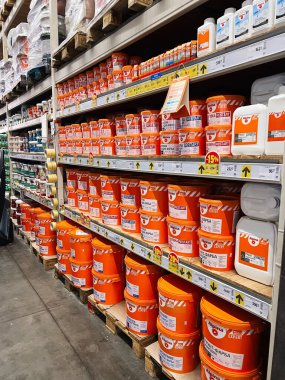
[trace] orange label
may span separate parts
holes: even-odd
[[[209,48],[209,29],[201,31],[198,34],[198,47],[199,51],[201,51]]]
[[[259,119],[258,115],[247,115],[249,116],[236,117],[235,119],[234,130],[234,145],[252,145],[257,144],[258,130],[258,125]]]
[[[260,270],[267,271],[268,267],[268,258],[269,244],[268,240],[263,239],[250,234],[241,233],[239,239],[239,261],[241,264],[249,266]]]
[[[267,141],[284,141],[285,139],[285,113],[284,111],[282,112],[274,112],[269,114],[269,118],[268,133]]]

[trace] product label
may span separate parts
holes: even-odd
[[[259,1],[253,5],[253,30],[260,29],[267,26],[269,22],[269,1],[267,0],[261,0]]]
[[[228,17],[224,17],[222,20],[217,23],[216,41],[217,45],[218,46],[223,43],[229,40],[230,26],[230,20]]]
[[[169,245],[172,250],[179,253],[190,254],[192,253],[192,240],[181,240],[170,236],[168,237],[169,241]]]
[[[249,116],[236,117],[234,121],[234,145],[257,145],[259,119],[258,115],[247,115]]]
[[[203,340],[205,350],[207,354],[212,360],[220,365],[231,369],[238,370],[242,370],[243,364],[244,355],[242,354],[238,354],[226,351],[221,349],[217,347],[211,343],[204,337]]]
[[[285,113],[284,111],[282,112],[273,112],[269,114],[268,134],[267,141],[284,141],[285,139]],[[284,0],[284,4],[285,4],[285,0]]]
[[[57,246],[62,249],[63,248],[63,244],[62,240],[58,239],[57,240]]]
[[[285,16],[285,0],[276,0],[275,9],[275,22],[278,23],[282,22]]]
[[[112,155],[113,153],[113,147],[111,146],[101,146],[101,151],[102,155]]]
[[[134,231],[136,228],[136,222],[135,220],[131,220],[123,219],[122,217],[121,224],[122,222],[122,227],[127,230],[132,231]]]
[[[75,258],[75,252],[74,248],[71,248],[70,250],[70,254],[72,258]]]
[[[219,269],[223,269],[227,268],[227,254],[216,254],[209,252],[203,251],[205,250],[200,249],[199,252],[202,264],[203,264],[206,266]]]
[[[113,191],[103,190],[102,191],[102,198],[105,200],[115,200],[114,197],[114,193]]]
[[[170,203],[169,204],[169,215],[174,218],[180,219],[187,220],[187,209],[186,205],[183,205],[181,206]]]
[[[241,232],[239,235],[239,263],[245,265],[264,271],[268,271],[269,240],[261,238],[254,235]]]
[[[67,179],[67,187],[74,188],[76,187],[76,180],[73,180]]]
[[[134,206],[136,205],[135,200],[135,195],[127,195],[123,194],[121,195],[122,203],[125,205],[134,205]]]
[[[79,179],[78,184],[78,189],[81,190],[87,190],[88,186],[88,183],[86,182],[80,181]]]
[[[77,286],[82,287],[86,285],[86,279],[84,278],[78,278],[72,275],[71,278],[72,283]]]
[[[46,246],[39,245],[39,248],[40,254],[44,255],[48,254],[48,247]]]
[[[92,185],[90,185],[89,191],[90,195],[94,195],[97,196],[97,187]]]
[[[200,219],[201,221],[201,227],[204,231],[212,233],[221,234],[222,228],[222,221],[221,219],[209,218],[201,215]]]
[[[45,231],[46,231],[45,227],[44,226],[40,226],[39,229],[39,234],[44,235],[46,235]]]
[[[166,144],[162,143],[161,146],[161,155],[179,155],[179,144]]]
[[[144,227],[141,227],[141,235],[143,240],[151,242],[158,243],[159,241],[160,231],[158,230],[148,229]]]
[[[58,267],[59,271],[65,273],[66,271],[66,265],[59,262],[58,263]]]
[[[109,225],[117,226],[118,224],[118,216],[116,215],[112,215],[102,214],[102,220],[104,224]]]
[[[153,212],[158,212],[158,204],[157,200],[153,199],[148,199],[142,198],[141,201],[141,205],[143,210]]]
[[[197,40],[198,46],[198,50],[201,51],[202,51],[209,48],[210,35],[210,31],[209,29],[205,29],[200,31],[199,30],[198,37],[198,42]]]
[[[220,155],[230,155],[231,153],[231,144],[230,140],[226,141],[220,141],[210,142],[206,142],[206,151],[210,151],[208,152],[214,151],[218,153]]]
[[[167,120],[163,119],[162,122],[162,131],[178,130],[180,127],[180,121],[178,120]]]
[[[131,283],[128,281],[126,281],[126,285],[128,293],[132,296],[136,298],[140,297],[139,296],[139,286]]]
[[[149,145],[143,145],[142,148],[142,155],[156,155],[156,145],[152,144],[147,144]]]
[[[95,271],[100,272],[98,273],[103,273],[103,263],[101,262],[99,262],[95,260],[93,260],[93,264]]]
[[[96,301],[101,302],[106,302],[106,293],[97,291],[98,290],[93,289],[93,294]]]
[[[173,356],[165,352],[160,348],[159,351],[159,356],[161,364],[166,367],[173,370],[182,371],[183,367],[183,357],[179,357]]]
[[[79,209],[84,211],[88,211],[88,200],[87,202],[83,201],[80,201],[79,199],[78,203],[78,207]]]
[[[142,321],[136,320],[128,316],[127,317],[127,327],[133,330],[134,331],[142,333],[147,333],[147,321]]]
[[[250,25],[249,10],[248,8],[247,10],[239,12],[239,13],[235,15],[234,24],[234,34],[235,38],[244,38],[248,37],[246,36],[249,32]]]
[[[181,143],[179,144],[180,150],[180,154],[183,155],[198,155],[200,150],[200,146],[198,142],[184,142],[186,143]]]
[[[209,125],[230,125],[232,116],[230,111],[224,111],[220,112],[208,111],[208,117],[207,115]],[[206,107],[209,109],[210,108],[210,104]]]
[[[180,118],[181,128],[199,127],[202,127],[202,116],[200,115],[191,115],[193,116],[188,116]]]
[[[99,218],[100,214],[100,208],[92,207],[90,207],[90,214],[92,217]]]
[[[223,378],[212,372],[209,368],[204,365],[203,366],[204,372],[206,376],[206,380],[225,380],[227,379]]]
[[[168,329],[172,331],[176,331],[176,318],[168,315],[165,313],[160,309],[159,312],[160,321],[163,326]]]

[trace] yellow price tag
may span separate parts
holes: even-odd
[[[244,306],[244,294],[243,294],[239,292],[235,291],[235,303],[241,306]]]
[[[191,67],[188,70],[188,76],[191,78],[197,77],[198,73],[198,65],[195,65]]]
[[[98,95],[94,94],[93,93],[91,101],[91,105],[92,107],[96,107],[97,105],[97,96]]]
[[[251,178],[251,175],[252,169],[251,165],[244,165],[242,166],[242,170],[241,174],[242,178]]]
[[[203,62],[199,64],[198,67],[198,71],[200,76],[203,75],[207,74],[208,64],[204,62]]]
[[[178,269],[179,261],[177,255],[173,253],[170,253],[169,256],[168,267],[169,271],[176,273],[178,273]]]
[[[216,282],[212,280],[211,282],[210,280],[210,291],[214,292],[212,293],[217,293],[218,291],[218,283],[216,283]]]
[[[153,262],[159,265],[161,265],[162,259],[162,251],[160,247],[159,246],[155,246],[153,249]]]

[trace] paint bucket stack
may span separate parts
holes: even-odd
[[[52,229],[57,231],[57,242],[56,251],[58,263],[58,268],[59,272],[67,275],[71,275],[71,271],[70,254],[70,232],[77,228],[74,225],[65,220],[56,223],[54,222],[51,227]]]
[[[188,373],[194,370],[198,364],[199,360],[200,326],[200,316],[199,309],[202,293],[201,289],[172,274],[170,274],[160,278],[158,282],[159,302],[159,316],[157,320],[158,337],[160,360],[162,366],[171,371],[178,373]]]
[[[92,239],[92,234],[77,228],[76,228],[69,231],[70,239],[70,257],[69,259],[71,267],[71,279],[72,283],[75,287],[82,288],[92,288],[92,247],[91,243]]]
[[[202,329],[203,339],[200,345],[201,370],[202,380],[211,379],[220,379],[220,378],[232,380],[236,379],[249,380],[259,380],[262,378],[260,374],[261,354],[261,338],[265,327],[265,323],[255,316],[241,309],[210,294],[206,294],[201,300],[202,322]]]
[[[121,216],[121,224],[123,231],[127,232],[136,233],[140,233],[141,231],[140,213],[139,211],[141,203],[140,180],[135,178],[120,178],[121,196],[121,202],[120,206]]]
[[[39,247],[39,252],[41,256],[55,256],[56,254],[56,232],[51,229],[51,224],[53,220],[52,216],[50,212],[45,212],[38,215],[37,219],[38,231],[37,236],[37,240]]]
[[[154,334],[157,332],[156,323],[156,319],[158,315],[158,301],[157,282],[159,278],[163,273],[163,270],[157,266],[133,254],[129,253],[125,258],[126,270],[126,288],[124,293],[126,302],[127,322],[127,326],[128,330],[138,335],[145,336]]]
[[[20,206],[21,214],[20,218],[22,229],[22,230],[26,232],[30,232],[31,230],[31,216],[30,211],[32,207],[30,204],[26,203],[21,203]]]
[[[101,202],[102,217],[102,221],[105,225],[112,226],[121,226],[121,215],[120,208],[121,194],[120,177],[116,176],[108,175],[101,175],[101,191],[102,195]]]
[[[100,174],[94,173],[89,173],[89,211],[90,217],[95,218],[101,218],[101,181]]]
[[[66,169],[66,188],[67,202],[68,206],[73,207],[78,207],[77,186],[78,188],[77,177],[77,170],[75,169]]]
[[[30,209],[31,221],[31,228],[30,235],[31,241],[36,241],[38,240],[37,237],[39,231],[38,220],[39,215],[46,212],[46,209],[45,209],[41,207],[35,207]]]
[[[93,266],[92,270],[93,284],[93,293],[95,301],[101,304],[108,305],[113,305],[121,302],[124,298],[123,294],[125,282],[125,275],[124,260],[125,250],[121,247],[101,237],[96,237],[92,240],[93,256]]]

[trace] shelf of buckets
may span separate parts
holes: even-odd
[[[202,283],[196,282],[198,286],[182,278],[170,267],[165,267],[175,273],[167,274],[160,260],[157,264],[134,253],[134,245],[128,250],[123,249],[123,240],[117,245],[111,231],[140,239],[141,243],[151,241],[154,237],[151,223],[158,225],[161,239],[156,243],[167,249],[167,240],[174,257],[190,256],[182,250],[191,247],[192,256],[201,256],[200,267],[207,272],[207,268],[225,278],[228,270],[233,277],[235,236],[232,232],[239,215],[241,200],[242,210],[247,216],[241,218],[237,227],[237,244],[252,224],[261,224],[255,228],[262,229],[264,222],[249,218],[259,211],[259,218],[275,221],[279,214],[278,206],[266,211],[257,204],[255,209],[251,209],[252,195],[258,193],[264,197],[280,198],[280,186],[248,183],[242,186],[222,183],[218,193],[228,193],[218,197],[213,194],[213,186],[196,183],[190,185],[170,185],[165,182],[151,182],[134,178],[130,179],[81,171],[77,169],[67,169],[67,202],[64,211],[68,219],[57,222],[53,218],[58,211],[48,212],[43,208],[16,201],[20,209],[23,227],[29,229],[39,248],[40,255],[54,258],[56,277],[61,279],[69,290],[77,291],[82,302],[88,302],[89,309],[104,316],[106,320],[106,325],[112,332],[123,331],[131,341],[134,352],[140,357],[145,356],[146,371],[153,376],[160,370],[172,379],[199,379],[218,378],[259,380],[266,371],[266,350],[268,346],[267,336],[270,326],[267,322],[269,310],[264,314],[246,303],[242,295],[238,307],[227,301],[212,287],[220,282],[212,282],[211,292],[206,292]],[[255,264],[250,272],[242,260],[236,260],[235,269],[245,277],[234,275],[253,292],[271,292],[273,274],[260,275]],[[111,234],[105,234],[109,240],[91,231],[85,221],[87,216],[106,228]],[[175,203],[184,200],[188,222],[177,219]],[[175,235],[183,223],[189,226],[191,234],[187,241]],[[208,224],[212,213],[219,217],[221,230],[211,234],[209,229],[218,227]],[[141,207],[140,212],[127,213],[122,204],[134,202],[133,208]],[[274,224],[267,222],[267,228],[271,228],[268,243],[272,247]],[[164,212],[162,219],[153,211],[144,211],[157,206]],[[90,211],[86,214],[81,211],[85,206]],[[155,220],[147,220],[150,213]],[[72,220],[76,213],[81,218]],[[263,305],[261,294],[258,303]],[[118,202],[109,200],[114,196]],[[111,207],[117,203],[122,206]],[[201,217],[200,230],[198,221]]]

